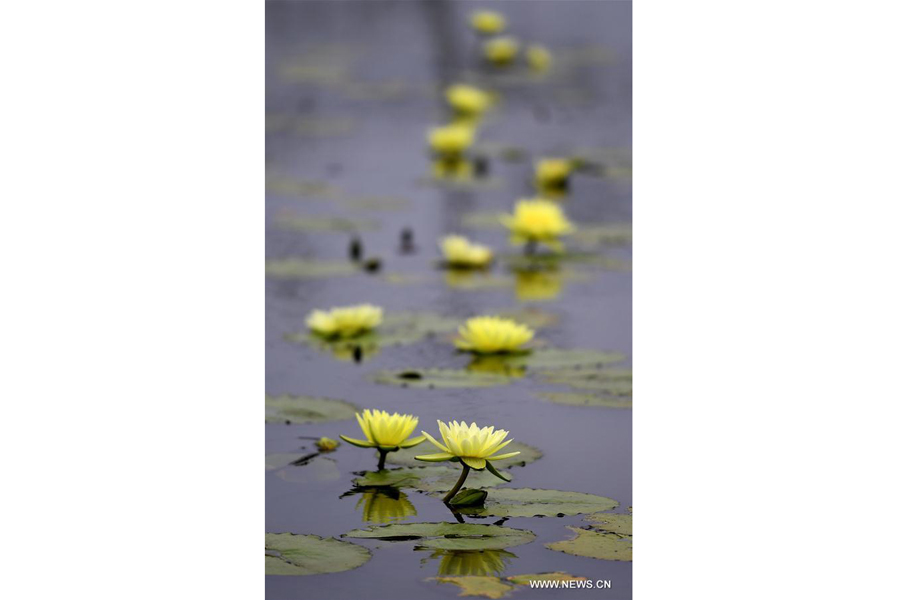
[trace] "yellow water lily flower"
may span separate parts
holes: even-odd
[[[483,354],[489,354],[521,351],[521,346],[533,339],[534,331],[526,325],[520,324],[510,319],[492,316],[482,316],[469,319],[459,329],[460,338],[454,341],[457,348]]]
[[[503,215],[500,220],[511,231],[511,242],[516,244],[541,242],[557,250],[561,249],[561,245],[558,241],[558,237],[573,232],[575,228],[567,219],[563,211],[558,204],[544,199],[533,199],[531,200],[521,200],[515,205],[514,215]]]
[[[323,437],[316,441],[316,445],[320,451],[324,452],[328,452],[332,451],[338,447],[339,443],[337,441],[327,437]]]
[[[538,45],[530,45],[526,51],[526,56],[529,66],[536,71],[543,71],[549,68],[552,62],[552,55],[545,47]]]
[[[519,49],[519,43],[515,38],[508,36],[495,38],[485,41],[482,47],[483,53],[486,59],[497,66],[509,64],[515,59]]]
[[[387,453],[402,448],[410,448],[422,443],[426,438],[422,436],[411,438],[409,437],[418,424],[418,418],[411,415],[395,413],[391,414],[381,410],[373,410],[365,409],[362,415],[356,413],[357,420],[367,440],[361,440],[340,435],[343,440],[353,445],[364,448],[378,448],[380,455],[378,471],[383,469]]]
[[[473,28],[478,32],[484,34],[494,34],[502,32],[505,28],[506,22],[504,15],[495,11],[481,10],[472,13],[470,16],[470,22]]]
[[[474,86],[463,84],[455,84],[446,89],[445,95],[447,102],[458,114],[467,115],[479,115],[483,113],[490,107],[492,102],[490,94]]]
[[[440,247],[447,265],[456,268],[479,268],[488,265],[494,256],[489,247],[472,242],[463,236],[457,235],[445,236],[441,241]]]
[[[353,306],[334,308],[329,311],[315,310],[309,314],[306,320],[307,326],[315,333],[329,338],[334,337],[347,338],[359,335],[375,328],[382,322],[383,314],[382,308],[367,304]]]
[[[548,158],[538,161],[535,167],[535,185],[540,190],[564,188],[567,185],[568,179],[575,167],[570,160],[557,158]]]
[[[504,441],[508,434],[507,430],[495,430],[494,426],[479,428],[475,422],[468,426],[465,421],[460,424],[456,421],[446,424],[437,420],[443,443],[439,442],[427,432],[422,431],[423,435],[442,452],[431,454],[414,456],[416,460],[431,462],[451,461],[463,463],[464,468],[459,480],[444,498],[445,502],[449,501],[459,490],[464,482],[470,468],[480,471],[486,469],[497,477],[505,481],[509,481],[498,472],[491,462],[506,459],[521,454],[517,451],[503,454],[497,453],[514,440],[511,439]]]
[[[394,490],[396,497],[389,491],[380,489],[365,491],[355,507],[362,508],[362,521],[381,524],[402,521],[408,517],[417,515],[416,509],[403,492],[395,491],[395,487],[388,490]]]
[[[459,158],[472,145],[475,136],[475,132],[472,126],[464,124],[452,124],[441,127],[434,128],[429,131],[428,140],[432,151],[441,156],[447,158]]]

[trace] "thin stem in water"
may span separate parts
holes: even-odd
[[[460,477],[454,486],[443,498],[443,502],[447,503],[461,488],[466,479],[470,469],[469,465],[463,464],[463,470]]]

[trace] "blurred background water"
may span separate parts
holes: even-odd
[[[477,2],[361,1],[267,2],[266,9],[266,246],[267,260],[302,258],[340,261],[346,259],[351,228],[362,240],[367,256],[379,256],[383,264],[378,273],[308,279],[268,276],[266,280],[266,393],[342,398],[358,406],[419,415],[420,427],[436,434],[436,420],[464,419],[509,430],[512,437],[544,451],[542,459],[513,471],[512,486],[580,491],[614,498],[624,512],[631,504],[631,409],[563,406],[537,398],[536,391],[558,389],[524,377],[507,386],[467,389],[406,389],[376,384],[368,378],[378,370],[423,367],[464,368],[470,361],[440,337],[407,346],[385,348],[357,363],[284,338],[305,328],[304,317],[310,310],[370,301],[388,312],[426,310],[460,318],[528,306],[556,318],[538,335],[551,346],[619,351],[631,357],[631,273],[627,268],[607,269],[600,265],[579,265],[578,276],[528,280],[495,265],[488,285],[472,289],[435,268],[439,236],[460,232],[501,252],[513,252],[502,229],[481,227],[479,217],[511,210],[516,199],[534,196],[532,161],[540,157],[588,153],[605,167],[599,174],[576,174],[562,205],[575,223],[629,224],[631,217],[631,5],[627,2],[555,1]],[[345,496],[355,472],[375,468],[371,453],[342,443],[325,473],[290,466],[266,472],[266,531],[335,536],[368,524],[361,495]],[[267,577],[267,596],[273,600],[358,597],[408,599],[457,597],[460,588],[427,580],[438,574],[442,560],[405,543],[352,540],[373,549],[373,559],[355,570],[330,575]],[[435,181],[425,138],[428,128],[448,121],[442,89],[463,80],[497,91],[500,101],[479,130],[479,147],[488,160],[488,175],[455,185]],[[552,551],[543,544],[572,537],[565,525],[583,526],[582,516],[558,518],[511,518],[505,525],[535,531],[537,539],[498,558],[504,575],[553,571],[612,581],[613,589],[572,592],[520,590],[517,595],[548,599],[562,593],[631,598],[631,562],[595,560]],[[523,41],[541,43],[553,53],[555,62],[548,73],[540,77],[521,69],[498,74],[480,64],[478,39],[468,24],[469,12],[485,6],[505,13],[511,33]],[[360,436],[355,420],[303,425],[266,424],[266,454],[314,453],[311,437]],[[450,521],[454,518],[438,498],[405,489],[406,521]],[[629,262],[630,245],[602,248],[603,255]],[[416,252],[400,252],[400,233],[412,229]]]

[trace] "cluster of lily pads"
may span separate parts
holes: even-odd
[[[338,436],[352,446],[375,451],[377,470],[358,473],[353,485],[366,521],[381,525],[348,531],[341,538],[416,541],[416,548],[441,560],[437,581],[462,586],[464,594],[498,598],[533,579],[578,580],[565,572],[497,577],[512,554],[506,549],[534,541],[533,532],[494,524],[465,523],[461,516],[510,518],[585,514],[586,527],[570,527],[576,537],[545,545],[552,550],[607,560],[631,560],[631,514],[608,513],[619,505],[615,500],[586,493],[524,488],[492,487],[513,477],[493,464],[498,461],[521,465],[540,457],[540,451],[510,439],[508,430],[464,421],[437,421],[439,436],[418,429],[419,417],[376,409],[361,410],[345,402],[335,420],[355,415],[363,437]],[[310,333],[289,338],[319,341],[354,357],[380,345],[409,343],[434,334],[456,334],[450,341],[458,352],[471,354],[472,362],[465,373],[442,369],[384,371],[374,375],[375,382],[412,387],[459,387],[501,385],[531,368],[544,383],[570,386],[570,392],[544,392],[541,398],[562,404],[630,408],[632,375],[626,369],[598,369],[625,359],[617,352],[545,348],[535,341],[536,324],[499,314],[485,314],[459,321],[432,315],[402,316],[366,302],[354,305],[312,310],[304,321]],[[549,248],[551,257],[565,254],[562,238],[577,232],[558,201],[567,194],[571,174],[583,166],[578,158],[545,157],[535,162],[533,176],[536,197],[517,200],[510,214],[501,215],[497,221],[508,230],[510,243],[524,249],[521,257],[529,272],[540,276],[541,248]],[[478,166],[471,152],[483,119],[501,100],[494,93],[464,82],[447,87],[444,97],[454,116],[450,122],[432,129],[427,134],[436,178],[466,178]],[[287,533],[271,533],[266,535],[266,573],[296,575],[344,571],[364,564],[372,554],[367,548],[346,541]],[[506,18],[492,10],[472,13],[470,24],[480,37],[482,58],[496,69],[513,68],[522,55],[520,41],[506,33]],[[454,233],[439,240],[440,266],[452,274],[488,269],[495,260],[494,249]],[[333,411],[332,400],[284,396],[266,399],[267,419],[289,422],[313,422],[316,410]],[[440,496],[459,523],[398,523],[417,511],[401,489],[410,488]],[[548,69],[553,59],[545,47],[532,44],[524,49],[525,65],[538,72]],[[324,436],[316,440],[317,454],[296,458],[288,464],[298,464],[335,451],[340,443]],[[427,440],[433,447],[429,454],[416,447]],[[432,463],[452,463],[448,466],[420,466]],[[385,468],[388,461],[401,468]],[[351,258],[362,253],[351,248]]]

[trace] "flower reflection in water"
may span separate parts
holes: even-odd
[[[539,301],[556,299],[563,290],[563,281],[562,274],[555,270],[522,270],[516,272],[515,286],[516,298],[521,301]]]
[[[525,368],[520,366],[513,366],[509,364],[505,356],[491,355],[476,355],[466,368],[470,371],[475,372],[504,375],[508,377],[517,378],[525,375]]]
[[[356,508],[362,510],[362,520],[369,523],[384,524],[401,521],[409,517],[417,515],[416,509],[404,493],[394,488],[387,488],[374,490],[366,490],[361,493],[361,497],[357,503]]]
[[[438,575],[447,576],[477,576],[496,575],[502,573],[507,567],[509,562],[518,556],[506,550],[434,550],[429,558],[422,560],[423,564],[429,560],[441,559],[438,569]]]
[[[432,171],[433,175],[436,180],[465,182],[471,180],[473,176],[473,165],[471,161],[461,158],[456,159],[438,159],[432,162]]]

